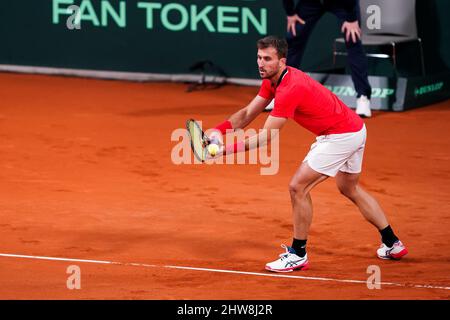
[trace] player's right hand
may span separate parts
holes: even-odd
[[[213,143],[219,145],[219,146],[223,146],[223,137],[221,132],[217,130],[213,130],[209,133],[205,133],[207,134],[209,139],[209,143]]]
[[[289,16],[287,16],[287,31],[292,33],[294,37],[295,35],[296,37],[296,26],[297,22],[301,24],[305,24],[305,21],[302,19],[296,14],[295,15]]]

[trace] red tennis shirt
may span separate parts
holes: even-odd
[[[362,119],[351,109],[347,106],[335,95],[325,87],[313,79],[303,72],[295,68],[287,67],[288,70],[277,87],[271,85],[270,80],[264,79],[260,89],[258,95],[268,100],[275,99],[274,107],[270,114],[275,117],[292,118],[300,125],[317,135],[321,135],[345,133],[356,132],[362,129],[363,125]]]

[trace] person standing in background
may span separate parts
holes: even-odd
[[[361,37],[359,4],[359,0],[299,0],[296,4],[294,0],[283,0],[283,6],[287,15],[287,32],[286,39],[288,43],[287,65],[299,69],[308,39],[316,24],[325,12],[330,12],[338,18],[342,33],[344,33],[345,43],[348,55],[348,61],[351,71],[351,75],[357,95],[356,106],[356,113],[361,117],[371,117],[370,100],[372,90],[368,80],[368,68],[367,59],[361,41]]]

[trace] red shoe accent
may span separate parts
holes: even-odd
[[[408,253],[408,251],[406,248],[404,249],[398,253],[394,254],[390,254],[390,256],[394,259],[398,260],[400,259]]]
[[[308,262],[305,264],[295,268],[294,270],[305,271],[309,269],[309,262]]]
[[[266,270],[272,271],[275,272],[291,272],[297,270],[301,271],[305,271],[309,269],[309,262],[308,262],[305,264],[294,267],[283,269],[273,269],[269,267],[266,266]]]

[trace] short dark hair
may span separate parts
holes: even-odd
[[[282,58],[286,58],[287,55],[288,45],[285,39],[277,36],[270,35],[258,40],[257,43],[257,48],[260,49],[265,49],[269,47],[272,47],[276,49],[278,57],[281,59]]]

